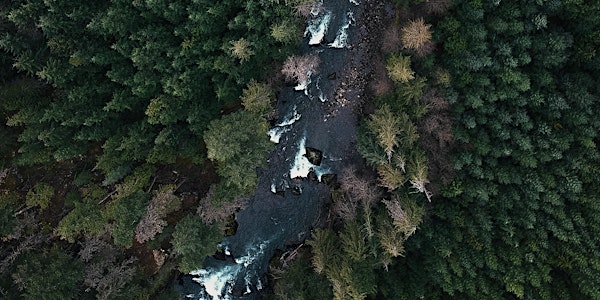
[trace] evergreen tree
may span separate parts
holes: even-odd
[[[222,234],[218,229],[216,225],[206,225],[196,216],[190,214],[180,221],[176,226],[172,242],[174,252],[180,257],[179,270],[184,273],[188,273],[202,268],[202,264],[206,256],[212,255],[217,249],[217,245],[222,239]]]
[[[77,295],[82,277],[82,266],[81,262],[74,259],[60,249],[55,248],[46,252],[28,252],[17,266],[15,271],[12,275],[13,280],[19,289],[23,292],[22,296],[26,299],[77,299]]]

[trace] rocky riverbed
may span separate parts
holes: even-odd
[[[266,283],[266,275],[269,261],[276,251],[301,242],[310,236],[311,229],[324,223],[327,218],[327,208],[330,203],[330,186],[335,180],[335,175],[348,166],[361,159],[356,150],[356,134],[359,116],[364,103],[366,86],[370,75],[372,54],[379,46],[380,15],[386,10],[380,0],[324,0],[324,8],[309,19],[307,33],[299,54],[318,55],[321,62],[316,73],[310,74],[310,81],[301,88],[291,86],[284,89],[278,96],[277,109],[281,117],[270,132],[272,142],[278,142],[271,156],[266,170],[259,170],[260,178],[256,191],[248,200],[248,206],[236,215],[238,226],[236,234],[222,241],[221,246],[224,255],[219,258],[210,257],[205,260],[203,268],[185,277],[179,288],[188,299],[254,299],[260,297],[260,292]]]

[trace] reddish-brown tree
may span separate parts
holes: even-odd
[[[83,284],[98,291],[96,297],[103,300],[113,298],[119,294],[124,286],[131,281],[138,267],[134,264],[137,259],[131,257],[119,260],[119,250],[107,240],[110,238],[106,236],[96,236],[85,241],[79,253],[80,258],[86,263],[84,279]]]
[[[244,208],[246,205],[246,199],[239,197],[231,201],[224,201],[216,205],[213,201],[215,195],[216,189],[216,185],[212,185],[207,193],[204,197],[200,199],[199,205],[197,209],[197,213],[205,224],[209,224],[220,223],[224,222],[227,218],[240,209]]]
[[[171,185],[161,187],[157,192],[156,190],[154,197],[146,209],[146,213],[138,224],[135,231],[135,237],[138,242],[143,243],[153,239],[157,234],[161,233],[163,229],[168,223],[164,220],[168,213],[178,210],[181,205],[181,199],[173,194],[177,186]]]

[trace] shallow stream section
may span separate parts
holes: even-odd
[[[260,179],[255,193],[249,198],[248,206],[236,215],[238,231],[221,242],[220,247],[224,254],[219,259],[210,256],[204,260],[203,269],[197,270],[180,279],[177,287],[187,299],[219,300],[224,299],[258,299],[267,279],[268,265],[276,250],[300,243],[310,236],[311,229],[325,221],[326,206],[330,201],[330,191],[326,182],[358,156],[355,149],[357,120],[353,105],[347,104],[359,101],[360,90],[352,93],[352,87],[344,84],[344,80],[353,67],[351,49],[360,36],[355,29],[363,12],[359,0],[324,0],[323,9],[311,16],[307,22],[304,44],[298,54],[315,54],[319,56],[321,64],[302,88],[287,87],[278,96],[278,112],[281,117],[268,133],[272,142],[276,143],[275,149],[270,156],[267,168],[260,171]]]

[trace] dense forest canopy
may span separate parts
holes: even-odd
[[[219,240],[232,232],[234,213],[243,206],[243,196],[252,193],[272,147],[266,132],[274,116],[275,91],[287,81],[300,80],[297,66],[303,58],[313,69],[317,57],[296,56],[303,18],[320,8],[319,1],[305,0],[181,0],[85,1],[59,0],[2,0],[0,10],[0,299],[177,299],[182,296],[170,289],[174,276],[201,268],[205,256],[215,253]],[[473,0],[393,0],[388,8],[380,41],[372,55],[374,90],[367,97],[356,143],[363,160],[341,172],[331,190],[328,223],[324,228],[315,228],[307,242],[290,250],[290,260],[272,263],[266,296],[281,299],[482,299],[600,299],[600,155],[598,148],[600,89],[600,2],[579,0],[495,1]]]
[[[26,0],[22,1],[1,1],[0,28],[1,99],[0,164],[3,250],[2,255],[2,296],[37,295],[47,288],[42,283],[43,277],[33,277],[15,286],[10,283],[10,274],[22,276],[32,268],[43,268],[45,257],[57,258],[56,267],[67,263],[61,251],[85,261],[85,269],[65,270],[74,280],[47,292],[47,298],[64,299],[80,295],[107,299],[156,296],[172,276],[175,262],[161,251],[172,237],[173,250],[184,273],[200,267],[204,256],[215,252],[217,242],[223,237],[222,222],[205,226],[199,216],[190,215],[174,226],[183,216],[180,212],[198,202],[196,191],[179,191],[187,175],[174,171],[175,179],[159,175],[162,166],[190,170],[201,168],[212,174],[212,164],[206,162],[207,150],[241,152],[251,143],[262,146],[254,152],[255,164],[262,165],[269,146],[264,117],[273,98],[270,84],[260,84],[278,69],[278,63],[292,53],[301,37],[299,33],[300,19],[292,11],[293,4],[273,1],[57,1]],[[224,162],[212,156],[225,180],[220,186],[238,185],[237,191],[221,187],[220,201],[250,192],[257,179],[253,169],[244,164],[254,159],[233,154]],[[232,138],[219,144],[204,142],[205,131],[212,129]],[[208,201],[208,215],[229,216],[232,212]],[[55,250],[30,253],[36,258],[28,265],[22,255],[32,249],[45,249],[52,244]],[[220,114],[240,109],[242,100],[254,108],[240,111],[219,121]],[[135,257],[148,260],[162,271],[157,273]],[[264,103],[249,98],[257,86]],[[143,272],[155,275],[152,281],[141,281]],[[141,243],[148,243],[146,251],[137,249]],[[214,175],[208,176],[207,184],[215,183]],[[238,148],[231,148],[227,142],[237,142]],[[88,289],[77,289],[82,280]],[[242,179],[230,177],[236,171]],[[94,255],[82,255],[88,248]],[[236,132],[241,128],[248,133]]]
[[[4,52],[3,61],[20,73],[19,77],[5,78],[3,112],[7,114],[9,126],[21,127],[18,164],[30,164],[79,158],[91,152],[98,153],[96,167],[106,173],[106,183],[114,183],[140,162],[171,163],[180,157],[202,162],[201,138],[208,124],[226,104],[238,101],[242,88],[252,79],[261,80],[274,66],[271,62],[284,59],[291,49],[271,36],[271,28],[283,21],[295,26],[288,7],[269,2],[247,1],[121,1],[81,3],[77,1],[4,1],[3,35],[0,44]]]
[[[600,74],[600,59],[596,53],[600,42],[599,4],[579,1],[454,1],[452,11],[437,24],[436,36],[443,48],[439,60],[450,72],[453,82],[445,94],[454,115],[453,133],[458,146],[454,154],[455,179],[445,190],[442,197],[432,205],[431,218],[408,242],[406,257],[386,280],[385,296],[401,295],[405,298],[437,298],[450,296],[462,298],[599,299],[598,276],[600,270],[598,234],[600,229],[598,152],[597,147],[600,122],[595,116],[600,107],[597,79]]]

